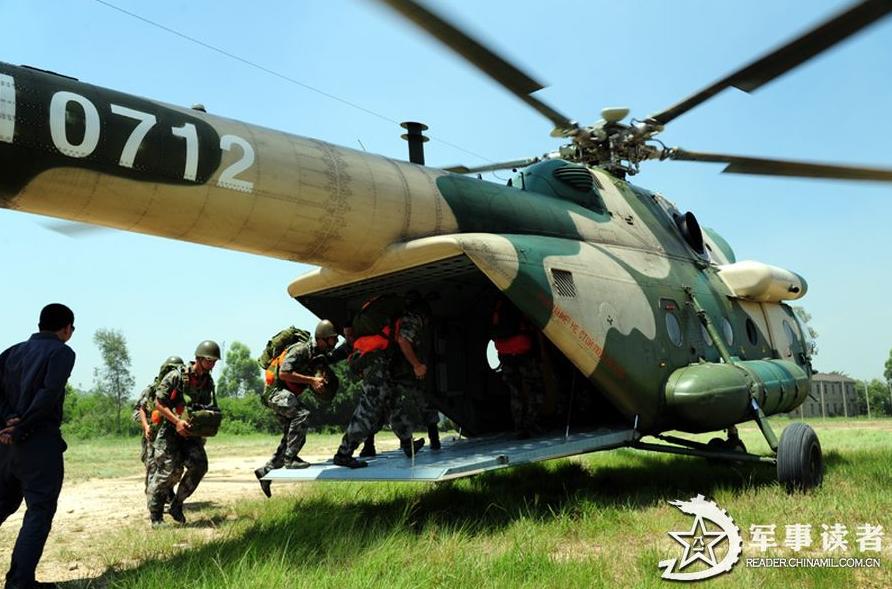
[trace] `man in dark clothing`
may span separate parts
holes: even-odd
[[[6,577],[6,589],[52,586],[35,581],[35,572],[50,530],[63,480],[63,452],[67,448],[60,431],[66,382],[74,365],[75,353],[65,344],[74,332],[74,314],[66,305],[50,304],[42,309],[39,320],[39,331],[28,340],[11,347],[0,354],[0,525],[18,509],[24,498],[27,508],[20,532],[12,554],[10,569]]]

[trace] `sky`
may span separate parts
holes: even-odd
[[[96,85],[183,106],[203,103],[210,113],[399,159],[409,159],[397,122],[412,119],[429,124],[428,165],[480,164],[542,154],[558,147],[547,120],[388,9],[370,0],[168,1],[113,0],[109,3],[242,59],[234,59],[121,12],[98,0],[0,0],[0,60],[64,73]],[[90,389],[100,357],[91,335],[99,328],[119,329],[127,338],[138,388],[151,380],[162,360],[173,353],[189,358],[198,342],[209,337],[227,346],[238,339],[258,355],[269,336],[290,323],[311,329],[317,319],[286,294],[287,284],[313,267],[221,249],[110,230],[70,237],[51,230],[56,220],[0,209],[0,349],[16,343],[35,331],[39,309],[49,301],[65,302],[75,310],[77,331],[70,344],[79,356],[70,382]],[[628,106],[638,119],[664,109],[848,5],[838,0],[723,2],[704,0],[602,1],[455,0],[428,4],[466,28],[547,86],[538,96],[583,124],[596,121],[603,106]],[[840,370],[855,378],[879,378],[892,347],[889,254],[892,249],[892,184],[790,179],[721,174],[719,164],[649,162],[632,182],[663,194],[729,240],[740,260],[756,260],[794,270],[808,280],[809,292],[801,301],[819,335],[815,366],[821,371]],[[670,146],[735,154],[892,167],[892,81],[892,18],[877,24],[750,95],[731,89],[670,123],[660,139]],[[292,80],[280,78],[244,62],[256,64]],[[503,183],[507,173],[486,178]]]

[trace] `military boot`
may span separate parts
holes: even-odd
[[[150,513],[150,524],[152,528],[158,528],[164,525],[163,519],[163,515],[160,513]]]
[[[186,524],[186,519],[183,512],[183,503],[178,500],[174,500],[171,504],[168,512],[171,517],[177,522],[181,524]]]
[[[266,473],[263,468],[254,470],[255,475],[259,482],[262,491],[267,498],[271,498],[271,481],[266,480],[262,480],[262,478]]]
[[[352,456],[342,454],[339,452],[334,455],[333,462],[335,465],[353,469],[367,467],[368,463],[362,460],[358,460]]]
[[[440,442],[438,428],[436,424],[428,426],[429,445],[430,449],[435,451],[441,449],[441,444]]]
[[[420,449],[424,446],[425,442],[424,438],[420,438],[413,441],[412,442],[411,437],[409,440],[401,441],[400,445],[407,457],[411,458],[418,453]]]
[[[283,468],[288,469],[303,469],[309,467],[310,463],[305,461],[298,456],[291,459],[286,459]]]
[[[374,435],[367,437],[364,442],[363,446],[359,454],[360,458],[368,458],[377,456],[374,440]]]

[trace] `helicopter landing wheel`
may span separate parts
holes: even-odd
[[[823,480],[824,466],[821,447],[816,434],[812,428],[806,424],[797,422],[790,425],[783,431],[778,447],[777,456],[777,470],[779,482],[790,492],[797,490],[803,491],[820,486]]]

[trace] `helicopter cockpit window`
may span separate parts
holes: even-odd
[[[783,323],[783,327],[788,339],[789,343],[789,347],[786,354],[788,357],[793,355],[793,350],[797,347],[798,339],[793,329],[788,321],[784,319]]]
[[[682,344],[682,332],[677,316],[672,312],[666,312],[665,319],[668,336],[670,340],[675,346],[680,347]]]
[[[734,342],[734,335],[733,328],[729,320],[725,317],[723,317],[722,322],[723,335],[726,342],[728,346],[733,346]]]
[[[817,347],[815,339],[805,323],[801,320],[799,316],[794,314],[793,318],[795,319],[798,325],[800,333],[805,342],[805,349],[807,357],[815,355]]]
[[[746,320],[746,331],[748,340],[750,344],[754,346],[758,344],[758,331],[756,326],[752,319],[748,317]]]

